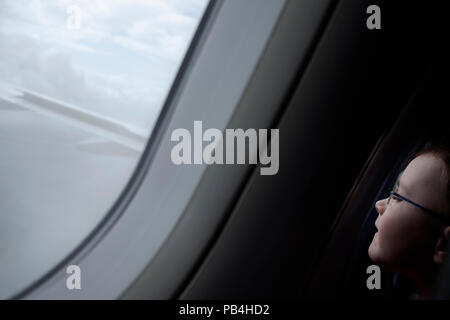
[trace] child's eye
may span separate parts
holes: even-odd
[[[393,200],[397,201],[401,201],[403,200],[399,197],[395,195],[391,195]]]

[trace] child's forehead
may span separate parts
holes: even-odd
[[[397,183],[401,189],[406,190],[414,191],[426,189],[430,190],[431,189],[437,192],[445,191],[445,181],[443,181],[443,172],[445,172],[445,166],[441,160],[432,155],[424,154],[426,155],[421,155],[413,159],[399,176],[397,180]]]

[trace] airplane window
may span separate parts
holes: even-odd
[[[162,107],[164,101],[201,17],[207,5],[207,0],[132,0],[26,1],[8,0],[0,2],[0,262],[0,298],[7,297],[24,288],[41,276],[73,250],[95,227],[106,214],[130,178]]]

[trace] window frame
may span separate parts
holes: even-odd
[[[79,247],[38,281],[13,297],[29,299],[106,299],[129,298],[164,299],[177,297],[191,271],[203,256],[217,229],[226,218],[230,205],[255,165],[224,166],[192,165],[175,166],[170,160],[170,151],[174,144],[170,139],[171,132],[177,128],[192,129],[194,120],[201,119],[207,128],[269,128],[278,116],[286,95],[297,76],[298,66],[307,60],[307,55],[323,16],[332,1],[299,0],[262,1],[257,0],[233,1],[211,0],[172,87],[153,132],[137,167],[124,191],[103,221]],[[67,290],[65,268],[72,264],[80,265],[82,290]],[[209,199],[204,195],[221,181],[214,198]],[[261,89],[270,89],[270,96],[261,96]],[[267,75],[284,75],[275,81]],[[155,214],[150,220],[149,211]]]

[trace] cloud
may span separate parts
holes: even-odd
[[[102,114],[141,128],[150,128],[157,116],[208,0],[62,0],[56,1],[34,0],[2,0],[0,6],[0,81],[5,81]],[[77,5],[81,10],[81,22],[79,30],[68,30],[67,25],[67,8],[72,5]]]

